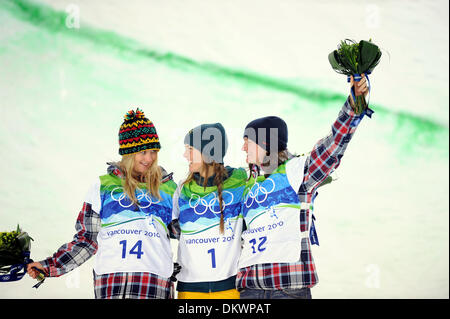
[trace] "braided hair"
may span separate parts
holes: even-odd
[[[203,165],[204,169],[208,172],[212,171],[215,176],[213,180],[214,184],[217,188],[220,210],[220,222],[219,226],[220,234],[224,234],[224,223],[223,208],[224,210],[223,203],[223,184],[224,180],[228,178],[228,173],[226,169],[222,163],[217,163],[213,160],[210,164],[203,161]],[[194,180],[194,174],[190,173],[188,177],[183,184],[187,184]],[[203,187],[206,188],[207,184],[208,178],[204,178]]]
[[[213,162],[212,166],[213,166],[215,176],[214,179],[214,183],[217,187],[218,195],[219,199],[220,213],[220,227],[219,225],[220,234],[224,234],[224,226],[223,205],[223,199],[222,195],[223,187],[223,181],[227,178],[228,174],[223,164],[218,164],[220,163]]]

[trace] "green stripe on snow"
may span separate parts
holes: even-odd
[[[120,35],[116,33],[87,26],[84,22],[80,29],[66,28],[67,13],[55,10],[47,6],[26,0],[2,0],[0,4],[0,8],[8,12],[18,19],[32,24],[49,32],[91,42],[101,47],[129,54],[133,54],[159,62],[182,71],[194,71],[206,73],[212,76],[228,78],[247,85],[261,86],[271,90],[282,91],[316,103],[314,107],[325,109],[331,107],[333,101],[342,102],[347,98],[347,94],[335,93],[326,90],[319,90],[315,88],[307,88],[289,81],[264,75],[251,71],[235,69],[208,62],[202,62],[171,52],[163,52],[149,48],[137,41]],[[403,141],[407,141],[406,151],[411,150],[417,144],[428,146],[448,145],[448,127],[432,119],[402,111],[393,111],[386,107],[371,104],[371,108],[375,110],[381,120],[386,117],[393,121],[397,131],[401,131],[397,136]],[[415,139],[411,144],[411,134]]]

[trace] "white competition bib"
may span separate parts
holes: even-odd
[[[172,255],[170,242],[165,229],[157,217],[150,216],[134,220],[126,223],[108,227],[102,227],[97,237],[99,250],[96,255],[96,261],[94,269],[97,275],[121,272],[150,272],[168,278],[173,274],[173,268]]]
[[[240,238],[243,219],[239,216],[234,218],[225,218],[225,232],[221,236],[218,225],[192,235],[187,233],[181,235],[179,244],[178,257],[178,262],[181,266],[181,270],[177,277],[180,282],[192,282],[217,281],[226,279],[237,274],[238,268],[238,261],[241,249],[241,242]]]
[[[301,204],[298,198],[297,191],[303,179],[303,173],[305,157],[296,157],[279,166],[266,180],[262,175],[248,184],[244,198],[243,209],[243,214],[247,228],[242,234],[243,246],[238,268],[244,268],[255,264],[274,263],[289,263],[298,261],[300,257],[302,238],[308,237],[308,232],[300,232],[300,212]]]
[[[220,208],[217,187],[206,187],[200,186],[194,181],[184,185],[174,196],[176,202],[173,206],[180,213],[175,215],[179,221],[181,232],[179,243],[177,261],[181,265],[181,270],[177,277],[180,282],[211,282],[227,279],[237,274],[238,270],[238,262],[241,250],[241,238],[243,219],[241,214],[242,200],[242,195],[245,189],[245,184],[247,177],[245,169],[234,169],[232,175],[223,183],[222,204],[224,220],[224,234],[220,234]]]
[[[101,228],[97,236],[98,248],[94,269],[97,274],[102,274],[124,272],[146,272],[156,274],[166,278],[172,277],[173,269],[172,250],[168,233],[167,226],[170,222],[172,210],[172,195],[176,187],[175,183],[169,181],[160,185],[160,199],[156,198],[149,194],[145,188],[137,188],[135,192],[138,203],[134,205],[124,191],[121,178],[110,174],[100,177],[100,186],[93,197],[100,201],[95,207],[100,207]]]
[[[300,233],[300,221],[299,214],[300,206],[284,207],[281,205],[277,207],[273,207],[262,212],[253,220],[247,230],[242,233],[242,237],[244,241],[243,248],[239,262],[239,268],[243,268],[251,265],[276,262],[281,263],[286,263],[298,261],[300,257],[301,245],[301,239],[308,232]]]

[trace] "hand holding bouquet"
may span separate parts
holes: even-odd
[[[29,258],[32,238],[27,233],[22,231],[18,225],[17,230],[9,232],[0,232],[0,282],[15,281],[21,279],[25,273],[26,265],[33,261]],[[41,272],[37,278],[41,282],[35,286],[36,288],[44,281],[44,276]],[[24,269],[23,273],[19,272]]]
[[[348,81],[352,83],[352,96],[357,114],[361,114],[368,106],[365,100],[365,92],[364,87],[369,84],[369,91],[370,89],[370,83],[366,83],[368,82],[368,76],[379,63],[381,56],[381,52],[377,45],[369,41],[362,40],[358,43],[351,40],[345,40],[340,43],[337,50],[331,52],[328,57],[330,63],[333,69],[338,73],[347,75]],[[359,85],[354,85],[355,82],[360,82]]]
[[[350,97],[352,101],[352,105],[354,105],[355,111],[359,115],[367,106],[365,102],[365,96],[368,94],[369,88],[367,81],[366,75],[362,73],[360,81],[355,81],[353,75],[350,76],[350,86],[353,88],[354,92],[354,97],[351,93]],[[358,108],[356,105],[356,101],[361,98],[361,103],[362,103]]]

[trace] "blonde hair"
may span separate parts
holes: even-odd
[[[124,190],[130,200],[136,205],[139,203],[136,197],[135,192],[139,184],[145,182],[146,184],[148,193],[157,198],[161,201],[161,197],[159,192],[159,188],[161,181],[162,175],[160,167],[158,165],[158,159],[157,155],[151,166],[150,166],[145,175],[141,176],[136,175],[134,171],[134,162],[135,154],[131,154],[127,155],[123,155],[121,161],[118,163],[123,174],[125,178],[123,185]]]
[[[219,202],[220,210],[220,224],[219,228],[220,234],[224,234],[224,227],[223,204],[223,181],[228,177],[228,173],[226,169],[223,164],[217,163],[214,161],[207,163],[202,159],[202,169],[209,173],[211,167],[215,175],[214,180],[214,184],[217,188]],[[183,184],[189,184],[194,178],[194,173],[190,173],[186,179]],[[202,186],[206,187],[208,178],[204,178],[204,182]]]

